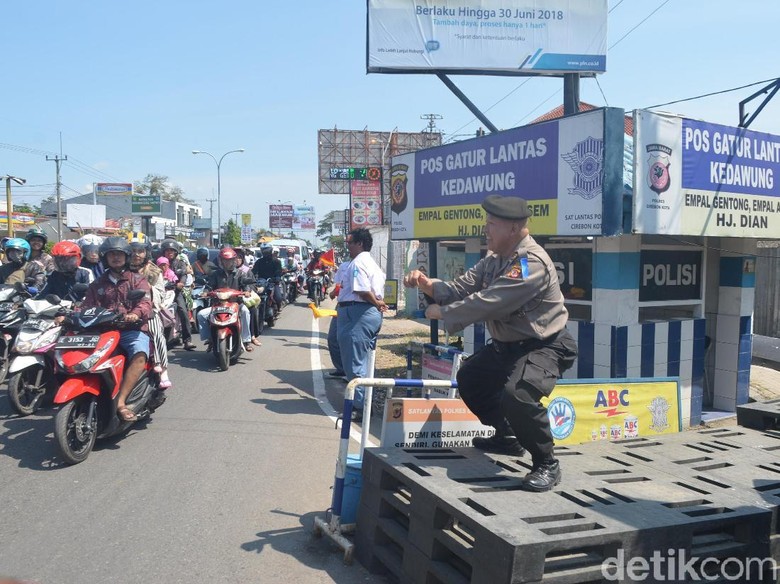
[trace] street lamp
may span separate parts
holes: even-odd
[[[12,224],[13,209],[11,191],[11,181],[15,182],[18,185],[23,185],[26,183],[26,179],[21,178],[9,175],[1,176],[0,180],[5,180],[6,182],[7,217],[7,234],[9,238],[14,236],[13,222]]]
[[[389,134],[386,142],[380,138],[376,139],[372,138],[371,143],[379,143],[381,147],[381,175],[380,202],[382,210],[382,218],[383,224],[387,222],[387,215],[385,207],[385,184],[386,176],[385,167],[386,154],[388,149],[392,142],[392,135],[397,132],[398,128],[396,126]]]
[[[228,154],[235,153],[243,153],[246,149],[241,148],[225,152],[217,161],[217,158],[209,152],[197,150],[192,151],[193,154],[205,154],[211,157],[214,161],[217,167],[218,188],[217,193],[218,197],[217,201],[218,213],[218,247],[220,247],[222,242],[221,225],[221,185],[220,170],[222,161]]]

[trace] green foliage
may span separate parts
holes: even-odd
[[[134,188],[136,194],[149,195],[161,195],[162,200],[180,202],[195,205],[194,201],[185,197],[182,189],[175,185],[169,184],[169,177],[164,175],[159,175],[150,173],[142,180],[135,181]]]
[[[231,218],[226,225],[225,232],[222,239],[223,242],[235,247],[241,245],[241,229],[236,222]]]

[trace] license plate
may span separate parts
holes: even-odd
[[[212,307],[212,312],[216,314],[221,314],[232,313],[233,309],[232,308],[224,307]]]
[[[44,331],[51,327],[51,321],[34,318],[28,318],[22,326],[26,329],[31,329],[40,331]]]
[[[0,311],[5,311],[5,312],[13,310],[15,308],[15,304],[12,302],[0,302]]]
[[[97,346],[100,335],[73,335],[69,336],[60,337],[57,343],[57,348],[93,348]]]

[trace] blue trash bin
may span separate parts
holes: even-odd
[[[342,501],[342,510],[340,524],[351,524],[356,523],[356,518],[362,485],[362,461],[357,454],[348,455],[346,468]]]

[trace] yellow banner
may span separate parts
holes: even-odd
[[[480,205],[466,205],[451,207],[435,207],[414,210],[414,232],[420,239],[450,237],[480,237],[484,235],[485,213]],[[532,214],[528,224],[532,234],[557,234],[558,210],[558,199],[545,200],[529,201],[529,208]]]
[[[551,398],[546,398],[541,401],[547,407],[553,436],[556,444],[577,444],[592,441],[605,440],[609,441],[680,432],[681,426],[678,380],[626,381],[560,380],[556,386]]]
[[[251,214],[241,214],[241,216],[242,226],[246,227],[251,226]]]

